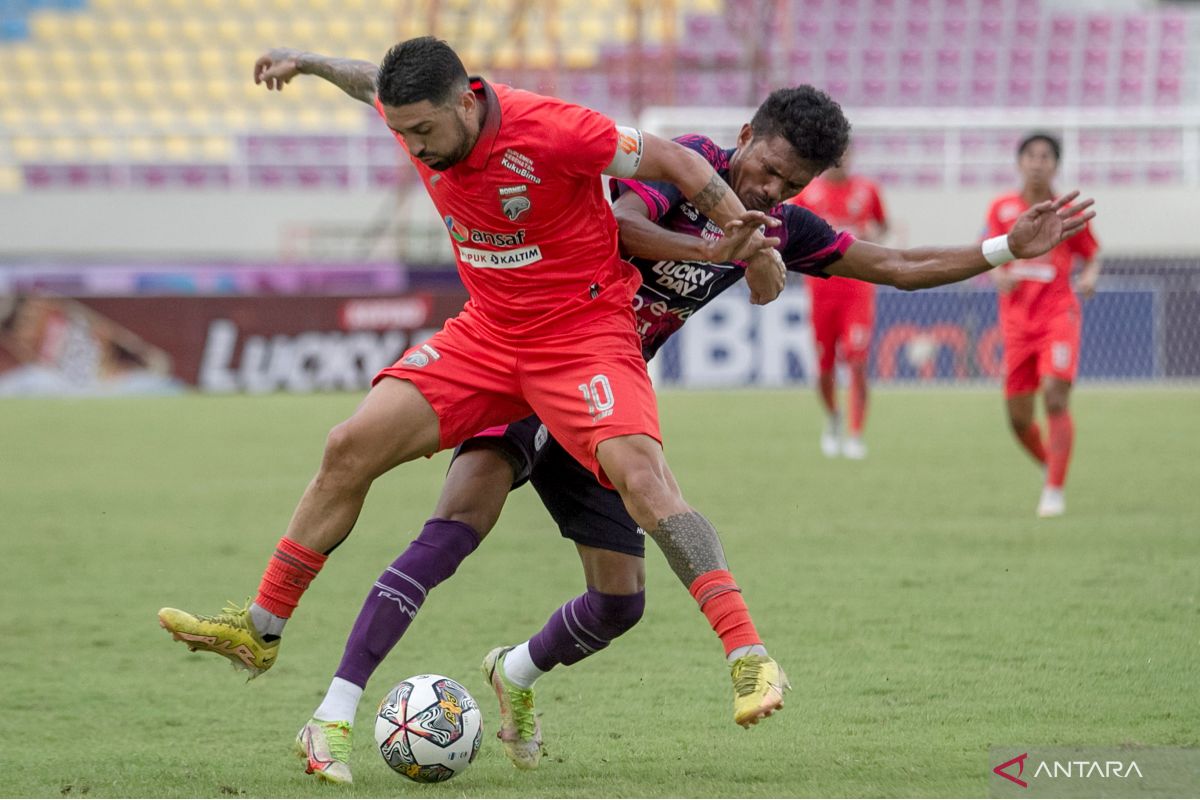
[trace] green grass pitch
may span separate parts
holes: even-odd
[[[820,416],[810,392],[667,392],[661,402],[669,460],[689,500],[715,521],[760,630],[795,685],[784,712],[749,732],[731,723],[729,681],[717,641],[656,550],[648,554],[648,612],[642,623],[602,654],[544,677],[537,690],[548,754],[535,774],[513,770],[495,739],[496,705],[477,670],[487,650],[534,634],[555,607],[584,588],[577,560],[528,489],[513,494],[499,527],[450,582],[439,587],[367,690],[357,725],[353,788],[321,786],[302,773],[290,742],[327,687],[355,613],[372,580],[416,533],[432,509],[447,457],[406,465],[377,482],[355,533],[330,561],[288,627],[277,668],[248,684],[220,658],[187,652],[156,625],[155,612],[162,604],[209,612],[253,593],[266,559],[319,459],[326,430],[354,410],[357,395],[0,402],[0,510],[4,571],[0,587],[3,796],[415,797],[976,796],[986,794],[990,745],[1200,745],[1200,482],[1200,393],[1193,389],[1084,388],[1073,399],[1078,434],[1065,519],[1034,519],[1040,476],[1004,427],[1000,391],[878,391],[873,398],[867,462],[826,461],[817,450]],[[457,677],[476,695],[484,711],[485,743],[475,766],[447,784],[421,787],[391,773],[372,748],[373,706],[395,680],[427,670]]]

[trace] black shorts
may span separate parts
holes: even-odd
[[[594,475],[569,455],[549,434],[536,416],[531,416],[514,423],[490,429],[467,440],[455,450],[454,457],[466,450],[487,447],[502,453],[513,465],[515,477],[512,489],[516,488],[530,481],[564,537],[582,545],[643,557],[645,534],[627,512],[618,492],[601,486]]]

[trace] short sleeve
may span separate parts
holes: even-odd
[[[604,114],[582,106],[563,102],[548,103],[541,116],[547,128],[547,139],[545,151],[558,172],[577,177],[598,177],[612,161],[617,149],[618,135],[616,123]]]
[[[984,233],[982,238],[990,238],[1008,233],[999,220],[998,212],[1000,203],[994,201],[988,210],[985,222]]]
[[[623,194],[631,191],[641,198],[649,211],[649,220],[657,222],[671,210],[685,200],[683,193],[673,184],[655,181],[645,182],[629,179],[613,179],[609,182],[613,201]],[[723,164],[723,151],[708,137],[696,135],[685,135],[672,140],[684,147],[699,153],[717,170]]]
[[[824,268],[840,259],[856,240],[850,233],[836,232],[826,221],[803,206],[788,203],[777,207],[775,214],[781,218],[782,227],[767,231],[769,235],[777,235],[782,239],[779,249],[787,270],[814,275],[828,277],[824,272]]]
[[[870,190],[871,198],[870,215],[872,219],[882,225],[886,225],[887,220],[880,193],[876,185],[870,184]]]
[[[1074,254],[1086,261],[1092,260],[1099,252],[1099,245],[1092,232],[1091,224],[1087,222],[1081,232],[1066,241],[1066,243]]]

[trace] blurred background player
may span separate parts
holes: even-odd
[[[805,276],[811,299],[811,318],[819,359],[818,393],[827,417],[820,441],[822,453],[829,458],[840,454],[852,459],[865,459],[867,449],[862,437],[867,407],[869,348],[873,333],[875,309],[875,285],[870,283],[838,277],[825,279]],[[849,149],[840,164],[827,170],[790,201],[810,209],[837,229],[851,232],[858,240],[879,243],[887,233],[887,221],[878,187],[870,179],[848,173]],[[844,437],[837,397],[837,364],[839,360],[849,369],[848,424]]]
[[[1071,272],[1080,265],[1074,288],[1086,299],[1093,296],[1100,271],[1099,248],[1089,226],[1074,237],[1057,245],[1045,256],[1035,259],[1013,261],[991,272],[999,293],[999,314],[1004,343],[1005,390],[1009,420],[1017,440],[1045,470],[1045,481],[1036,513],[1041,517],[1061,516],[1065,511],[1064,487],[1074,440],[1074,426],[1067,402],[1077,372],[1081,331],[1081,306],[1071,286]],[[1062,145],[1054,136],[1033,132],[1022,139],[1017,150],[1018,168],[1023,181],[1022,190],[995,198],[988,210],[986,228],[989,237],[1007,233],[1016,218],[1030,206],[1055,196],[1052,185],[1059,163]],[[1041,388],[1048,430],[1045,438],[1035,419],[1035,396]]]

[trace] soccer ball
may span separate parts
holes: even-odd
[[[391,689],[380,703],[375,724],[375,736],[381,755],[391,768],[415,782],[430,783],[445,781],[465,770],[477,755],[482,739],[482,716],[478,704],[462,685],[447,677],[427,674],[408,678]]]

